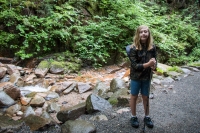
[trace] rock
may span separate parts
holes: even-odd
[[[45,98],[45,100],[49,101],[49,100],[57,98],[59,98],[59,95],[58,94],[54,92],[50,92],[50,94],[49,92]]]
[[[41,116],[41,115],[43,112],[43,108],[39,107],[40,108],[36,108],[35,111],[34,111],[36,116]]]
[[[80,94],[85,92],[89,90],[91,90],[91,85],[90,87],[89,83],[78,82],[77,84],[77,88],[78,88]]]
[[[11,64],[7,64],[7,72],[10,76],[11,75],[14,73],[20,75],[20,73],[17,67],[17,66]]]
[[[167,77],[162,80],[161,81],[162,84],[168,84],[174,82],[174,78],[173,80],[171,77]]]
[[[36,95],[35,96],[32,100],[31,99],[30,105],[34,107],[42,107],[44,105],[45,101],[45,100],[42,96]]]
[[[55,93],[56,92],[59,94],[64,93],[62,94],[67,94],[71,92],[76,86],[76,83],[70,81],[66,81],[58,85],[56,86],[59,86],[55,89]]]
[[[35,115],[35,113],[32,107],[30,106],[29,106],[25,109],[23,117],[26,117],[30,115]]]
[[[112,105],[106,100],[96,95],[92,94],[90,95],[89,95],[86,101],[86,109],[87,113],[92,113],[96,111],[103,111],[112,109]]]
[[[31,115],[26,116],[28,117],[23,118],[23,120],[26,124],[27,125],[29,126],[32,131],[34,131],[46,126],[47,125],[49,124],[49,121],[41,117],[37,116],[31,114]]]
[[[119,95],[121,96],[117,97],[117,102],[118,100],[117,106],[120,107],[118,106],[125,107],[127,106],[128,107],[131,105],[129,103],[130,99],[130,95]]]
[[[50,113],[55,113],[56,111],[56,113],[60,111],[60,107],[55,103],[50,103],[47,108],[47,112]]]
[[[23,121],[16,121],[11,119],[10,117],[6,116],[1,116],[0,114],[0,133],[11,133],[15,132],[24,127],[24,125],[25,125]]]
[[[65,95],[70,93],[71,91],[75,89],[77,84],[75,83],[73,83],[73,84],[68,87],[68,88],[63,91],[63,95],[64,93]]]
[[[107,121],[109,119],[104,115],[96,115],[98,116],[93,116],[90,118],[89,119],[89,120],[96,121]]]
[[[5,85],[3,88],[5,89],[3,89],[6,94],[10,96],[13,100],[18,100],[16,99],[20,98],[20,89],[13,85],[9,84]]]
[[[129,112],[131,110],[128,108],[124,108],[117,110],[117,113],[122,114],[124,112]]]
[[[8,107],[16,103],[15,102],[9,95],[7,95],[4,91],[0,91],[0,107],[7,107],[8,105]]]
[[[49,70],[50,64],[50,62],[46,61],[41,61],[35,71],[35,73],[37,77],[41,77],[41,78],[45,77],[45,76]]]
[[[115,78],[111,80],[110,85],[110,91],[113,92],[114,92],[122,88],[127,88],[126,84],[124,80],[117,78]]]
[[[10,75],[6,74],[0,81],[0,83],[7,82],[11,81],[10,80]]]
[[[10,86],[14,85],[10,82],[4,82],[0,83],[0,90],[4,90],[4,88],[8,88],[5,86]]]
[[[11,106],[6,110],[6,114],[8,114],[10,116],[14,116],[15,112],[16,114],[20,109],[21,111],[21,105],[17,104]]]
[[[111,89],[110,88],[106,83],[102,82],[98,82],[93,90],[93,93],[103,98],[107,98],[106,97],[107,92]]]
[[[4,77],[6,73],[7,69],[8,68],[2,67],[0,67],[0,79]]]
[[[61,133],[95,133],[96,131],[96,130],[95,126],[91,123],[87,121],[83,120],[76,120],[74,121],[70,120],[66,122],[61,126]]]
[[[10,82],[14,84],[18,82],[18,81],[21,77],[19,74],[15,73],[14,73],[10,75]]]
[[[171,78],[176,79],[181,76],[181,73],[180,73],[173,71],[168,71],[167,73]]]
[[[30,73],[32,74],[26,76],[24,79],[25,83],[26,82],[32,81],[34,78],[38,78],[37,77],[34,73]]]
[[[86,103],[84,102],[85,103],[81,103],[69,108],[61,108],[61,112],[60,110],[57,114],[57,119],[62,122],[64,123],[65,121],[69,120],[73,120],[79,117],[80,115],[85,114],[85,107]]]
[[[109,104],[115,105],[119,105],[123,104],[123,102],[126,102],[124,104],[127,104],[128,100],[123,101],[125,100],[123,99],[125,98],[121,98],[122,101],[117,101],[121,99],[119,98],[122,97],[122,96],[128,98],[130,98],[128,91],[128,89],[126,88],[122,88],[124,89],[120,89],[113,93],[113,95],[107,100],[111,103]]]
[[[163,71],[163,72],[167,72],[168,70],[171,66],[165,65],[167,64],[157,63],[157,68]]]
[[[152,82],[157,84],[160,85],[161,83],[160,79],[154,78],[153,77]]]
[[[53,74],[63,74],[64,72],[64,68],[65,64],[62,62],[53,61],[50,66],[50,72]]]
[[[17,116],[23,116],[23,112],[21,111],[19,111],[15,114],[17,114]]]
[[[32,98],[22,97],[20,99],[21,104],[26,106],[27,105],[28,105]]]

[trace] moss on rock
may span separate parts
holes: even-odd
[[[38,68],[42,69],[49,68],[50,68],[50,64],[51,64],[49,61],[45,60],[43,61],[41,61],[38,66]]]

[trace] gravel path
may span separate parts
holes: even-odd
[[[190,76],[183,78],[179,81],[173,82],[172,85],[174,85],[173,89],[167,89],[167,93],[158,89],[155,90],[154,93],[155,94],[154,99],[150,99],[150,115],[154,122],[154,129],[145,128],[145,132],[150,133],[200,133],[200,72],[193,72],[192,75],[194,76]],[[129,121],[130,119],[130,111],[119,114],[115,112],[120,108],[115,108],[113,112],[100,112],[94,114],[97,115],[103,114],[107,116],[108,121],[91,121],[97,128],[97,133],[133,133],[131,132],[138,133],[143,132],[143,118],[144,113],[142,103],[137,104],[137,115],[140,123],[140,127],[136,129],[131,126]],[[93,116],[90,115],[85,115],[80,118],[88,120]]]

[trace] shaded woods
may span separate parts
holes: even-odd
[[[152,30],[154,38],[154,41],[158,49],[159,56],[159,62],[166,63],[172,65],[180,65],[199,60],[200,54],[200,47],[199,22],[200,14],[199,12],[199,0],[169,0],[165,1],[161,0],[153,0],[149,1],[145,0],[123,0],[119,1],[105,0],[98,0],[94,1],[83,0],[79,1],[75,0],[56,0],[58,1],[50,0],[25,0],[12,0],[8,1],[1,1],[0,4],[0,56],[3,57],[14,58],[15,63],[26,64],[26,61],[35,58],[40,60],[45,59],[46,56],[57,53],[56,58],[48,58],[49,60],[66,61],[70,60],[67,55],[71,55],[82,61],[83,66],[90,66],[99,67],[104,65],[118,63],[126,58],[125,47],[126,45],[131,43],[134,31],[138,25],[145,24],[149,26]]]

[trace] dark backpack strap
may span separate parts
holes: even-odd
[[[127,45],[126,48],[126,52],[128,57],[130,57],[130,51],[131,47],[130,46],[132,45]]]

